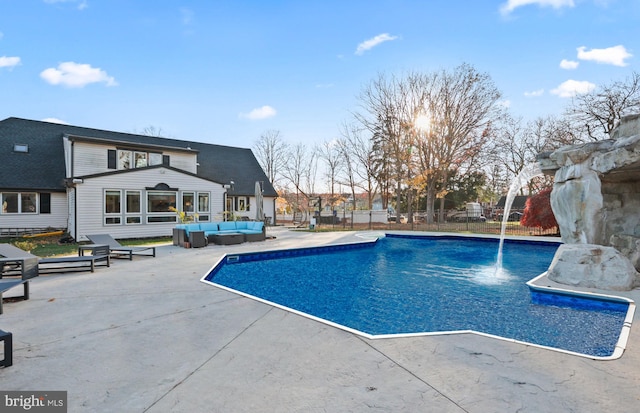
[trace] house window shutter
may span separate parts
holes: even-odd
[[[162,158],[162,165],[166,166],[170,166],[170,156],[168,155],[163,155]]]
[[[116,157],[117,153],[116,150],[108,150],[108,169],[117,169]]]
[[[39,200],[40,198],[40,204],[39,209],[41,214],[50,214],[51,212],[51,194],[49,193],[40,193]]]

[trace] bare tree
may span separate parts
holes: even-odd
[[[496,129],[495,138],[492,144],[492,161],[497,164],[492,167],[493,171],[503,171],[502,178],[492,177],[495,182],[498,178],[503,184],[502,192],[506,191],[510,181],[518,175],[528,165],[535,162],[538,154],[555,149],[565,143],[565,136],[564,131],[566,124],[554,117],[538,118],[524,124],[521,118],[515,119],[507,115],[500,126]],[[539,189],[537,181],[529,181],[529,192]],[[521,191],[522,195],[527,188],[523,187]]]
[[[415,108],[410,106],[412,101],[409,97],[413,85],[404,79],[393,76],[389,79],[382,74],[364,88],[359,97],[361,107],[363,111],[354,114],[356,120],[371,133],[374,147],[378,157],[377,167],[381,172],[378,176],[386,180],[393,179],[396,187],[396,209],[400,208],[401,202],[402,186],[407,184],[411,175],[411,149],[413,145],[414,134],[409,125],[413,124]],[[387,181],[380,185],[388,190]]]
[[[335,186],[338,181],[338,176],[343,165],[343,157],[341,156],[338,144],[334,141],[325,141],[322,145],[318,146],[315,151],[318,156],[326,165],[326,176],[328,185],[330,192],[330,201],[333,212],[335,209],[335,204],[338,199],[335,192]]]
[[[295,191],[293,198],[287,200],[292,207],[294,211],[307,213],[308,207],[308,200],[313,194],[316,169],[316,163],[313,155],[304,144],[300,143],[288,148],[286,159],[288,160],[284,165],[282,173],[284,179],[289,183],[293,185]]]
[[[502,109],[497,103],[501,96],[488,74],[479,72],[469,64],[463,64],[450,71],[443,70],[424,77],[422,83],[427,92],[425,111],[430,120],[428,131],[417,135],[423,139],[427,139],[429,150],[424,152],[429,155],[436,173],[431,179],[436,179],[443,183],[447,182],[450,175],[466,164],[470,165],[490,137],[491,124],[502,115]],[[441,197],[440,212],[440,221],[444,218],[444,198]],[[427,191],[427,206],[435,201],[429,197],[434,193]]]
[[[574,137],[576,142],[596,141],[609,138],[609,134],[623,116],[640,111],[640,74],[633,72],[630,78],[602,86],[590,93],[577,95],[567,109],[566,114],[571,121],[575,129],[583,133]]]
[[[373,205],[373,201],[378,191],[378,187],[376,176],[376,170],[375,153],[372,140],[363,136],[363,130],[359,129],[353,124],[342,123],[341,132],[342,137],[337,142],[342,156],[344,160],[343,177],[343,183],[350,188],[353,201],[353,209],[356,209],[356,190],[361,189],[365,191],[367,195],[367,208],[372,209]]]
[[[339,182],[344,184],[349,188],[353,204],[352,205],[352,209],[356,210],[356,188],[360,186],[358,178],[358,170],[360,166],[351,149],[351,145],[347,139],[343,136],[336,141],[337,147],[343,162],[343,167],[341,170],[341,174],[339,178]]]
[[[267,130],[258,138],[254,145],[254,149],[256,157],[266,174],[270,182],[275,185],[280,178],[280,174],[286,162],[288,146],[282,139],[278,130]]]
[[[378,170],[376,166],[375,150],[371,139],[367,139],[355,130],[349,141],[354,155],[362,167],[362,172],[359,168],[355,170],[364,184],[360,187],[368,193],[368,209],[373,209],[373,202],[377,193],[380,192],[380,188],[379,183],[385,181],[382,171]],[[382,206],[386,209],[387,205],[383,198]]]
[[[136,133],[141,135],[157,137],[167,137],[161,127],[156,127],[151,125],[142,129],[142,131]]]

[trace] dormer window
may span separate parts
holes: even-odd
[[[28,153],[29,151],[29,149],[28,144],[14,144],[13,150],[14,152],[23,153]]]
[[[111,149],[107,151],[107,164],[109,169],[117,169],[121,170],[126,169],[141,168],[149,166],[162,165],[169,165],[169,155],[164,155],[159,152],[149,152],[142,150],[138,151],[134,150],[123,149],[113,150]]]

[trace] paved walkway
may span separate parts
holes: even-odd
[[[598,361],[471,334],[393,339],[370,340],[214,287],[198,281],[224,253],[330,244],[357,240],[354,233],[311,233],[269,228],[276,240],[233,246],[213,246],[189,250],[167,245],[160,247],[156,258],[136,257],[133,261],[115,260],[111,268],[100,268],[94,273],[72,273],[41,276],[31,282],[31,300],[5,304],[0,327],[14,334],[14,366],[0,370],[0,390],[68,390],[69,412],[253,412],[592,412],[638,412],[640,404],[640,325],[637,313],[625,354],[616,361]],[[626,294],[640,302],[640,290]]]

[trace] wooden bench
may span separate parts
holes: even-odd
[[[3,293],[10,289],[11,289],[21,284],[23,285],[23,295],[14,298],[21,298],[25,300],[29,299],[29,279],[0,279],[0,314],[4,313],[3,312],[2,301],[3,303]]]

